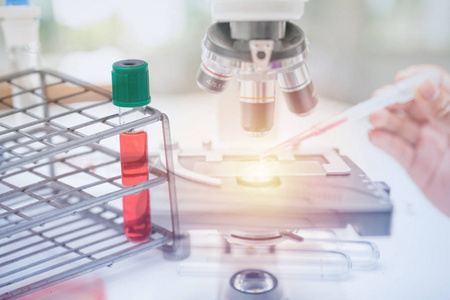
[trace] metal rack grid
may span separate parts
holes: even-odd
[[[151,177],[148,181],[127,188],[121,184],[119,153],[107,147],[101,146],[99,142],[132,129],[161,121],[167,170],[173,170],[168,117],[152,108],[130,110],[126,114],[135,114],[136,121],[120,125],[117,113],[110,114],[111,93],[65,75],[48,70],[27,70],[0,78],[0,85],[10,85],[13,93],[0,97],[0,108],[6,111],[0,115],[0,264],[0,297],[16,297],[45,285],[59,282],[148,249],[164,245],[165,252],[177,256],[179,228],[174,177],[172,171],[165,172],[151,166]],[[172,232],[154,224],[153,240],[137,246],[127,242],[120,231],[123,226],[119,212],[106,205],[110,201],[164,183],[168,183],[170,205],[172,220]],[[126,248],[103,257],[102,252],[115,250],[116,244],[91,252],[83,252],[57,240],[55,236],[46,234],[51,231],[44,224],[72,219],[58,226],[65,226],[86,218],[93,220],[95,225],[103,227],[105,233],[112,230],[124,240],[118,245]],[[29,268],[34,269],[34,263],[30,265],[23,261],[36,254],[29,254],[22,257],[10,259],[9,255],[16,252],[15,245],[27,249],[35,246],[36,242],[26,245],[27,241],[38,236],[44,241],[71,254],[79,254],[70,268],[20,288],[16,286],[35,279],[50,270],[59,269],[61,264],[52,265],[53,257],[36,260],[45,262],[43,270],[24,274]],[[14,106],[10,99],[28,96],[29,105],[21,107]],[[69,91],[52,98],[52,90],[62,85],[71,85]],[[114,222],[101,216],[106,211],[115,214]],[[98,101],[76,102],[87,95]],[[103,213],[93,213],[89,208],[102,206]],[[2,279],[14,274],[23,274],[14,279]],[[2,294],[6,288],[8,293]],[[11,291],[12,286],[17,289]]]
[[[114,263],[150,249],[163,246],[172,241],[171,232],[154,224],[152,238],[143,243],[135,244],[129,243],[123,233],[122,215],[120,211],[108,205],[101,205],[81,212],[74,216],[65,217],[50,223],[43,227],[38,227],[21,232],[0,243],[0,299],[10,299],[22,296],[33,291],[83,274],[105,266],[111,267]]]

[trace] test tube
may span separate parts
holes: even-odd
[[[137,108],[147,105],[150,101],[148,71],[148,65],[145,61],[139,60],[122,60],[113,64],[112,76],[113,96],[113,101],[114,105],[119,106],[119,120],[121,125],[133,120]],[[122,178],[122,185],[129,187],[147,181],[149,177],[147,139],[147,134],[143,128],[134,128],[129,131],[120,134],[120,151]],[[141,242],[147,240],[151,234],[150,193],[148,189],[143,190],[136,194],[131,194],[123,197],[123,208],[124,232],[130,242]]]

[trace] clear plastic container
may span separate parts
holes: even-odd
[[[27,0],[8,0],[5,6],[0,7],[0,18],[3,34],[5,39],[6,51],[10,66],[10,72],[16,72],[39,67],[40,63],[39,23],[41,13],[40,8],[29,4]],[[40,95],[44,96],[45,91],[32,89],[38,85],[40,79],[37,74],[36,76],[24,76],[18,77],[12,82],[13,86],[13,106],[20,109],[36,105],[44,101]],[[33,113],[37,114],[41,117],[44,112],[41,108],[39,111],[34,110]]]
[[[295,278],[328,279],[333,280],[346,277],[353,266],[350,256],[342,252],[333,250],[327,250],[320,247],[309,248],[294,247],[293,244],[288,244],[284,237],[270,245],[263,242],[261,246],[256,242],[246,244],[230,243],[218,231],[196,231],[191,233],[191,256],[186,260],[179,263],[177,270],[180,275],[193,276],[230,276],[242,270],[253,269],[265,270],[275,275],[279,278]],[[295,242],[294,245],[302,245]]]

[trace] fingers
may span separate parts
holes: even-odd
[[[405,110],[410,116],[421,123],[425,122],[425,119],[436,125],[445,132],[450,134],[450,74],[440,67],[432,65],[416,65],[405,69],[397,73],[395,80],[398,81],[405,79],[423,71],[432,69],[438,71],[441,77],[441,81],[439,86],[428,80],[423,82],[417,86],[415,93],[415,104],[408,106]]]
[[[439,88],[436,84],[429,80],[425,80],[425,81],[418,85],[415,91],[415,99],[418,105],[421,109],[429,121],[437,126],[446,133],[450,134],[450,93],[441,88]]]
[[[415,121],[420,124],[421,124],[427,121],[427,118],[422,110],[416,101],[411,101],[407,103],[402,104],[404,105],[403,109],[408,116]]]
[[[371,114],[369,119],[372,125],[378,129],[382,129],[389,132],[396,134],[402,138],[411,145],[415,145],[418,139],[420,132],[420,125],[417,123],[407,118],[401,116],[391,111],[385,109]]]
[[[388,84],[390,85],[385,85],[380,88],[376,90],[372,93],[371,97],[376,97],[393,88],[395,86],[392,84]],[[396,103],[387,107],[389,109],[395,110],[404,108],[406,104],[402,103]]]
[[[421,65],[413,65],[406,68],[397,72],[395,76],[395,81],[397,82],[411,77],[421,72],[430,69],[438,70],[440,67],[428,64],[423,64]]]
[[[409,101],[411,102],[403,103],[396,103],[387,107],[388,110],[399,112],[405,112],[408,117],[417,122],[422,123],[426,121],[427,120],[425,116],[421,110],[418,106],[414,101]],[[392,88],[395,85],[386,85],[376,90],[372,93],[372,97],[378,96],[384,92],[385,92]]]
[[[395,77],[395,81],[397,82],[406,79],[415,75],[423,71],[432,69],[433,70],[437,71],[440,75],[441,76],[441,80],[440,87],[441,87],[448,92],[450,92],[450,75],[446,70],[441,67],[434,65],[429,64],[426,64],[422,65],[417,65],[411,66],[405,69],[398,72]]]
[[[372,143],[379,148],[383,150],[389,154],[393,157],[408,171],[414,158],[414,149],[412,146],[397,135],[380,129],[374,129],[369,132],[369,138]]]

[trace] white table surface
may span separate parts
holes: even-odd
[[[391,158],[370,144],[367,138],[368,121],[365,120],[316,139],[310,143],[336,147],[355,162],[374,180],[384,181],[390,185],[394,210],[391,236],[364,238],[377,243],[381,256],[378,267],[374,270],[366,271],[354,271],[348,279],[338,281],[304,280],[284,280],[283,284],[291,299],[450,299],[450,220],[431,205],[412,182],[400,166]],[[122,299],[193,299],[218,299],[220,286],[228,279],[217,277],[196,277],[178,276],[176,269],[177,263],[165,261],[159,251],[150,251],[109,267],[101,269],[85,276],[86,278],[99,277],[105,282],[107,298],[111,300]],[[181,146],[191,148],[200,147],[204,138],[216,139],[218,130],[217,119],[218,101],[223,101],[201,92],[201,94],[178,96],[153,96],[152,106],[166,113],[171,121],[172,136],[179,141]],[[283,137],[288,137],[314,121],[338,112],[345,108],[345,104],[325,99],[321,99],[315,113],[306,119],[300,119],[285,112],[283,107],[280,112],[285,115],[280,126]]]

